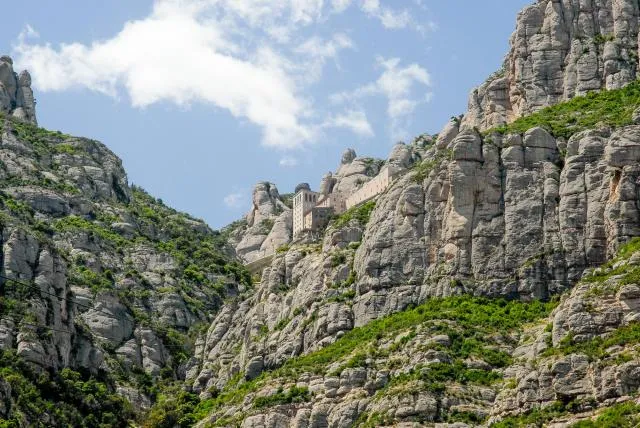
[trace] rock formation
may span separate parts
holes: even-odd
[[[252,198],[252,208],[246,216],[246,223],[233,231],[230,242],[235,248],[235,252],[243,261],[250,262],[275,252],[280,247],[290,242],[292,238],[293,221],[291,209],[282,201],[275,183],[261,182],[254,187]]]
[[[396,144],[385,161],[358,156],[352,148],[344,152],[337,170],[321,177],[320,194],[351,194],[390,164],[406,172],[378,197],[334,218],[320,239],[310,237],[291,242],[292,213],[273,183],[257,183],[249,214],[218,234],[196,219],[172,211],[139,189],[129,187],[118,159],[97,142],[40,131],[36,145],[14,119],[5,119],[0,141],[3,274],[36,284],[38,290],[8,289],[10,282],[0,282],[0,294],[13,310],[0,313],[0,346],[40,369],[55,371],[68,367],[95,373],[143,373],[152,380],[164,377],[178,381],[154,399],[141,381],[113,380],[116,392],[142,409],[151,406],[149,425],[191,424],[246,427],[465,426],[549,424],[556,427],[600,417],[640,423],[640,368],[638,351],[640,310],[640,106],[632,95],[616,98],[616,119],[579,122],[593,112],[576,109],[560,128],[530,117],[516,125],[513,120],[595,90],[637,90],[639,5],[633,0],[539,0],[520,12],[503,69],[471,93],[467,114],[452,117],[437,136],[421,135],[409,144]],[[14,76],[9,60],[2,59],[3,112],[34,122],[28,75]],[[16,417],[15,387],[0,378],[0,418]],[[249,263],[270,253],[275,255],[255,283],[230,255]],[[37,326],[53,328],[46,336]]]
[[[505,59],[503,68],[470,94],[468,111],[463,120],[463,126],[475,126],[483,130],[502,124],[550,105],[599,89],[617,89],[635,80],[638,72],[638,43],[640,7],[636,0],[595,0],[577,1],[539,0],[518,14],[516,28],[510,40],[511,48]]]
[[[0,111],[8,114],[14,117],[34,124],[37,123],[35,108],[35,101],[31,87],[31,75],[26,71],[22,71],[19,75],[14,72],[12,58],[3,55],[0,59]]]

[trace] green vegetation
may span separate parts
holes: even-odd
[[[337,252],[331,255],[331,266],[335,268],[345,263],[346,263],[347,257],[345,256],[347,255],[342,252]]]
[[[64,426],[87,427],[127,426],[127,421],[133,418],[131,406],[126,400],[115,393],[113,384],[107,378],[99,379],[76,372],[67,368],[57,373],[34,371],[31,366],[12,352],[2,351],[0,355],[0,382],[5,382],[10,386],[11,394],[8,398],[13,402],[9,419],[0,421],[0,428],[16,428],[24,425],[24,417],[34,426]]]
[[[131,202],[127,209],[140,220],[142,230],[154,230],[167,236],[166,240],[155,243],[158,250],[168,253],[179,263],[179,267],[187,273],[186,280],[207,286],[214,290],[213,275],[219,274],[228,275],[248,287],[252,286],[251,274],[239,262],[231,261],[223,252],[227,237],[223,233],[212,231],[208,233],[203,233],[195,226],[196,220],[165,205],[161,201],[154,198],[139,187],[133,186]],[[183,286],[189,288],[193,285],[183,282]]]
[[[356,295],[356,291],[354,290],[350,290],[331,298],[326,301],[329,303],[342,303],[350,301],[354,299]]]
[[[455,321],[459,331],[455,333],[447,324],[437,323],[432,327],[435,331],[446,332],[453,336],[451,349],[462,356],[475,355],[482,357],[486,352],[480,345],[490,332],[511,330],[526,322],[544,318],[556,304],[536,302],[526,304],[520,302],[469,297],[464,296],[441,299],[432,299],[416,308],[373,321],[365,326],[351,330],[336,342],[316,352],[291,360],[284,365],[280,372],[289,372],[293,374],[305,372],[317,372],[325,366],[338,360],[369,343],[375,343],[383,337],[394,336],[399,332],[425,323],[446,320]]]
[[[594,43],[598,45],[604,44],[605,43],[609,41],[614,41],[616,36],[612,33],[608,34],[597,34],[594,38]]]
[[[276,254],[282,254],[287,252],[290,250],[290,246],[288,245],[282,245],[276,249]]]
[[[76,232],[81,231],[100,238],[101,240],[110,244],[116,248],[132,243],[121,235],[100,225],[101,224],[73,215],[61,218],[53,223],[53,229],[57,232],[62,233],[70,231]]]
[[[254,408],[259,408],[270,407],[278,405],[305,402],[309,401],[310,397],[308,388],[293,386],[285,392],[281,389],[273,395],[261,397],[257,397],[254,401]]]
[[[510,124],[498,127],[486,132],[487,135],[496,131],[504,134],[509,133],[523,133],[532,128],[538,126],[545,128],[554,136],[568,138],[572,135],[581,131],[595,128],[600,125],[619,127],[632,124],[632,112],[640,106],[640,82],[634,82],[623,88],[607,91],[592,92],[584,96],[576,97],[566,102],[554,105],[527,116],[518,119]]]
[[[558,417],[565,415],[567,410],[564,404],[560,402],[555,402],[547,407],[536,409],[528,413],[516,416],[511,416],[491,425],[492,428],[513,428],[533,426],[538,427],[542,427],[547,423]]]
[[[418,184],[422,184],[432,171],[437,167],[445,160],[450,159],[452,155],[452,150],[440,150],[436,152],[434,157],[430,159],[426,159],[421,162],[415,164],[412,169],[413,173],[413,178],[414,182]]]
[[[583,342],[575,342],[571,333],[559,343],[557,347],[549,348],[543,353],[543,356],[558,355],[566,355],[576,353],[586,354],[592,360],[600,360],[609,356],[605,350],[615,345],[625,346],[623,345],[631,345],[640,343],[640,323],[635,322],[625,326],[620,327],[605,337],[597,337],[591,340]]]
[[[609,407],[599,414],[595,419],[579,422],[570,426],[573,428],[632,428],[640,426],[640,405],[633,402],[625,402]]]
[[[615,294],[621,286],[640,282],[640,266],[629,264],[628,260],[635,252],[640,251],[640,237],[635,237],[619,248],[617,256],[599,268],[593,273],[589,275],[584,275],[580,282],[594,284],[587,295],[595,296]],[[620,277],[612,284],[606,284],[607,281],[614,277]]]
[[[630,428],[637,427],[640,422],[640,405],[630,401],[623,403],[619,403],[607,408],[600,413],[595,418],[578,422],[571,425],[572,428]],[[521,415],[508,417],[498,422],[491,425],[492,428],[513,428],[529,426],[536,427],[542,427],[557,418],[563,417],[579,408],[579,402],[572,402],[565,404],[557,401],[546,407],[536,409]]]
[[[353,207],[334,219],[333,223],[333,227],[337,229],[343,227],[349,223],[354,218],[360,225],[365,226],[369,221],[371,214],[375,208],[376,202],[372,200],[360,205]]]
[[[240,403],[248,394],[257,392],[263,385],[285,380],[295,381],[301,373],[326,373],[327,368],[334,363],[344,361],[341,368],[365,366],[369,357],[381,357],[392,351],[398,351],[412,339],[411,333],[398,342],[394,349],[382,349],[381,342],[398,336],[401,332],[412,331],[418,327],[427,328],[434,334],[448,334],[452,344],[446,348],[435,344],[431,347],[450,353],[453,364],[437,364],[415,369],[405,376],[392,379],[390,385],[397,387],[409,381],[419,381],[424,389],[439,391],[449,382],[467,383],[485,385],[492,384],[502,378],[498,371],[471,369],[464,364],[464,359],[471,357],[482,359],[496,368],[504,367],[511,362],[509,355],[488,345],[488,338],[495,335],[506,337],[507,333],[519,328],[524,324],[547,316],[554,307],[555,303],[505,301],[465,296],[430,300],[415,308],[391,315],[350,331],[331,345],[309,354],[291,359],[280,368],[263,374],[256,379],[244,382],[238,376],[213,398],[200,402],[187,417],[191,420],[200,420],[210,413],[232,404]],[[282,391],[266,401],[262,400],[253,406],[259,407],[281,404],[290,398]],[[366,421],[372,421],[372,414]]]

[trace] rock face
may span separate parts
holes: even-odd
[[[230,241],[233,246],[238,257],[247,262],[253,261],[274,253],[276,249],[290,242],[292,238],[293,228],[293,219],[291,209],[283,202],[275,184],[262,181],[255,186],[252,197],[252,207],[246,218],[246,223],[234,230]]]
[[[515,30],[510,41],[511,48],[500,71],[471,93],[468,112],[463,119],[463,125],[485,129],[508,122],[542,108],[593,90],[619,88],[636,79],[638,68],[638,50],[639,6],[636,0],[595,0],[575,1],[539,0],[519,13]]]
[[[22,71],[19,75],[14,72],[12,58],[3,55],[0,59],[0,111],[4,112],[16,118],[35,124],[36,122],[35,101],[31,87],[31,75],[26,71]]]
[[[640,252],[628,252],[615,266],[596,270],[596,282],[591,274],[564,298],[547,323],[531,327],[525,336],[534,338],[524,342],[513,352],[517,362],[510,367],[506,375],[511,386],[499,394],[493,408],[492,415],[493,420],[526,413],[533,409],[557,403],[575,403],[572,412],[591,412],[599,407],[625,401],[640,389],[640,364],[637,357],[637,343],[628,333],[637,331],[637,322],[640,318],[640,287],[627,279],[636,270]]]
[[[106,379],[125,397],[134,399],[135,410],[140,412],[151,405],[148,387],[161,378],[181,379],[185,370],[176,360],[185,350],[187,335],[195,325],[210,322],[209,314],[217,310],[226,295],[236,295],[250,285],[249,275],[235,260],[228,258],[225,240],[203,222],[169,208],[139,188],[129,186],[121,161],[101,143],[41,129],[18,116],[14,108],[11,116],[0,117],[0,269],[0,357],[5,361],[19,361],[15,367],[29,366],[29,372],[53,374],[67,368]],[[0,418],[28,425],[66,425],[57,416],[38,409],[42,416],[34,415],[20,403],[20,389],[10,389],[16,377],[10,377],[7,382],[0,380]],[[0,79],[8,92],[28,88],[28,74],[10,81],[10,61],[4,58],[0,62]],[[131,380],[135,373],[152,383],[146,386]],[[268,215],[264,207],[259,205],[255,216]],[[273,227],[286,234],[286,225]]]

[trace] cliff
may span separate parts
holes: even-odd
[[[405,171],[376,198],[335,216],[320,236],[308,234],[292,241],[291,195],[281,195],[273,182],[257,184],[248,216],[217,233],[200,221],[170,209],[138,188],[129,186],[119,160],[100,143],[38,129],[21,111],[17,94],[5,105],[0,138],[2,226],[0,417],[19,425],[117,425],[136,420],[148,426],[326,427],[375,426],[632,426],[640,422],[639,291],[640,231],[640,86],[637,82],[639,4],[630,0],[540,0],[520,12],[503,69],[471,93],[468,112],[449,121],[437,136],[423,135],[408,144],[397,144],[384,161],[359,156],[346,150],[336,171],[321,178],[320,193],[353,193],[390,164]],[[274,253],[271,264],[252,279],[241,265]],[[2,81],[6,88],[18,78],[12,73]]]

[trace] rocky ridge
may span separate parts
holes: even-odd
[[[618,89],[636,80],[638,71],[639,47],[638,43],[640,7],[636,0],[538,0],[518,14],[515,30],[510,39],[510,50],[501,69],[470,94],[468,110],[463,120],[463,126],[476,127],[482,130],[507,123],[545,107],[600,89]]]
[[[49,426],[70,424],[77,426],[119,425],[148,409],[158,393],[159,380],[171,383],[184,377],[197,330],[207,325],[225,297],[240,293],[252,285],[249,275],[240,264],[228,257],[227,238],[200,221],[171,209],[128,182],[120,160],[103,145],[95,141],[47,131],[17,117],[4,115],[0,116],[0,263],[0,344],[3,375],[0,398],[0,419],[22,426],[31,425]],[[71,402],[87,395],[74,390],[94,390],[98,402]],[[25,404],[24,396],[31,393],[32,408]]]
[[[188,377],[194,391],[207,401],[219,391],[232,391],[239,377],[266,387],[280,380],[261,381],[263,371],[268,379],[292,361],[314,355],[341,343],[350,332],[432,299],[468,295],[536,301],[569,292],[588,270],[614,257],[620,245],[640,234],[638,148],[640,142],[636,75],[638,56],[638,5],[630,0],[580,2],[540,0],[520,13],[504,68],[471,94],[468,113],[452,119],[436,137],[426,137],[394,149],[412,169],[366,209],[365,221],[355,220],[356,212],[331,224],[320,242],[301,242],[282,249],[251,296],[224,309],[199,344],[195,367]],[[350,420],[342,418],[346,397],[332,401],[310,392],[307,405],[256,410],[256,397],[248,393],[242,406],[220,407],[208,416],[211,423],[224,425],[233,412],[243,411],[242,426],[349,426],[375,420],[372,398],[387,394],[375,388],[354,394],[361,401],[349,403]],[[517,409],[534,413],[544,400],[506,404],[492,398],[464,422],[474,425],[509,417]],[[391,414],[376,423],[383,424],[447,422],[450,410],[432,412],[424,401],[405,417]],[[585,416],[593,415],[613,401],[598,401]],[[286,393],[286,381],[279,390],[261,393],[268,397]],[[505,347],[504,352],[519,358],[521,349]],[[370,360],[353,366],[369,373]],[[586,93],[599,89],[613,90],[600,96]],[[325,415],[305,420],[301,413]],[[452,398],[448,387],[440,402]],[[514,340],[518,341],[523,330],[516,328]]]

